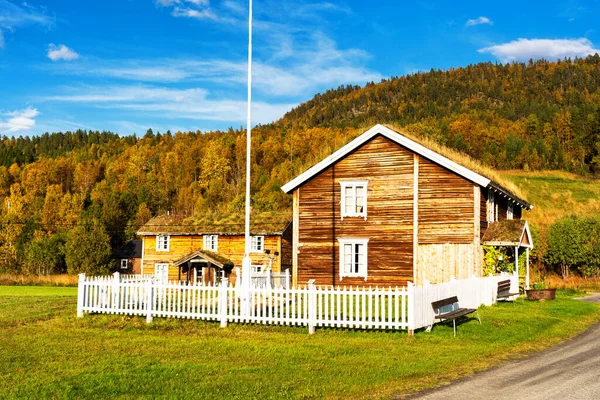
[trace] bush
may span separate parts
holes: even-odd
[[[570,216],[556,221],[551,225],[547,242],[548,248],[544,258],[545,262],[550,266],[557,268],[564,279],[568,278],[571,272],[576,270],[584,276],[594,277],[598,276],[600,268],[600,218],[583,218],[574,216]]]

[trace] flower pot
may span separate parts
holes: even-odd
[[[536,301],[539,300],[551,300],[555,299],[555,295],[556,289],[528,289],[530,290],[526,290],[526,292],[528,300]]]

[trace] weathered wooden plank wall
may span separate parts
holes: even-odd
[[[472,183],[434,163],[421,157],[419,169],[419,244],[460,243],[473,243],[474,212],[473,197],[473,187]]]
[[[419,245],[418,254],[418,264],[419,266],[415,280],[419,285],[427,281],[434,283],[448,282],[453,277],[460,279],[470,278],[474,273],[477,277],[482,275],[481,268],[483,255],[481,247],[478,243],[458,244],[444,243],[446,244],[433,244]]]
[[[298,224],[298,247],[297,262],[301,267],[297,270],[297,284],[306,284],[308,280],[315,279],[318,285],[358,285],[377,286],[404,285],[413,278],[413,154],[379,135],[362,147],[312,179],[297,190],[299,207]],[[368,238],[368,278],[339,278],[339,238]],[[345,217],[342,221],[340,213],[340,183],[342,179],[357,180],[368,179],[367,221],[362,217]]]

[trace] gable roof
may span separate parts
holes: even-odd
[[[211,252],[207,251],[196,251],[189,254],[174,262],[173,265],[177,267],[194,259],[199,258],[204,260],[222,269],[225,268],[231,268],[235,265],[231,260],[216,253]]]
[[[245,235],[245,226],[243,223],[231,222],[204,222],[198,223],[187,218],[171,214],[165,214],[151,219],[138,230],[137,235],[142,236],[153,236],[158,234],[180,236],[214,234],[226,236],[232,236]],[[271,222],[263,221],[252,223],[251,230],[251,235],[266,235],[281,236],[291,223],[289,220],[274,220]]]
[[[527,202],[521,199],[488,178],[473,171],[453,161],[430,149],[383,125],[377,124],[335,152],[289,182],[281,187],[284,192],[289,193],[349,154],[353,151],[365,144],[378,135],[382,136],[439,165],[474,183],[486,188],[490,187],[507,195],[523,208],[529,210],[534,207]]]
[[[527,221],[523,220],[501,220],[503,221],[492,222],[490,224],[485,232],[481,241],[483,245],[498,246],[521,246],[531,248],[533,248],[533,242]]]

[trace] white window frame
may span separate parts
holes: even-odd
[[[155,263],[154,268],[154,276],[157,282],[164,284],[168,283],[169,263]]]
[[[251,236],[251,247],[250,251],[253,252],[263,253],[264,251],[264,236],[260,235],[256,236]]]
[[[265,265],[261,264],[255,264],[251,265],[251,273],[254,274],[264,274],[266,267]]]
[[[170,250],[170,236],[168,235],[157,235],[156,238],[156,251],[159,252],[169,252]],[[165,240],[162,243],[161,240]]]
[[[509,201],[507,208],[507,218],[508,220],[512,220],[514,217],[514,213],[513,204],[510,202]]]
[[[340,180],[341,190],[341,211],[340,215],[342,220],[346,217],[364,217],[365,221],[367,219],[368,189],[368,180]],[[362,186],[363,190],[362,196],[364,204],[361,212],[356,212],[356,202],[358,195],[357,188]],[[352,197],[351,212],[347,212],[346,209],[347,202],[346,197],[346,189],[352,189]]]
[[[495,194],[490,188],[488,192],[487,211],[487,219],[488,223],[497,221],[496,220],[496,211],[495,198]]]
[[[368,273],[368,246],[369,238],[338,238],[339,246],[339,268],[340,282],[345,277],[360,277],[367,281]],[[345,248],[346,244],[351,246],[351,258],[354,259],[356,254],[355,250],[357,245],[362,245],[364,249],[364,263],[358,265],[358,272],[346,272]]]
[[[129,267],[129,260],[127,259],[121,259],[120,262],[120,268],[123,269],[128,269]]]
[[[218,235],[203,235],[203,249],[209,251],[214,252],[218,252]]]

